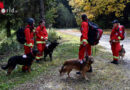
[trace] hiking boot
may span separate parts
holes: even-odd
[[[118,63],[118,61],[116,60],[112,60],[114,61],[110,62],[117,65]]]
[[[81,74],[81,72],[76,72],[76,74]]]

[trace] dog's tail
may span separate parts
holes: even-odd
[[[9,65],[8,64],[0,67],[3,69],[4,70],[8,69]]]

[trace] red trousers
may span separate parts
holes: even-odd
[[[113,56],[113,60],[118,60],[119,58],[119,52],[121,49],[120,42],[115,42],[111,43],[111,48]]]
[[[31,52],[31,48],[29,46],[25,46],[24,44],[24,53],[27,54]],[[28,70],[28,66],[23,66],[22,69],[24,71]]]
[[[25,46],[24,44],[24,53],[27,54],[31,52],[31,48],[29,46]]]
[[[82,60],[83,60],[85,56],[91,56],[91,45],[90,44],[86,44],[86,46],[83,46],[83,44],[81,44],[79,50],[79,59]]]
[[[36,57],[36,60],[40,60],[42,58],[44,49],[45,49],[45,45],[47,44],[37,44],[37,48],[39,52]]]

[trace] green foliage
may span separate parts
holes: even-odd
[[[47,11],[46,12],[45,19],[46,17],[46,25],[50,27],[51,26],[55,23],[55,20],[53,20],[57,17],[56,12],[57,14],[57,9],[56,8],[52,8]]]
[[[104,21],[102,20],[105,20],[101,18],[104,17],[105,17],[105,19],[109,24],[110,19],[112,21],[114,17],[115,18],[118,18],[122,16],[123,16],[124,12],[124,10],[127,4],[130,3],[130,1],[128,0],[69,0],[69,4],[72,6],[73,10],[73,11],[76,15],[77,23],[80,24],[81,22],[81,14],[87,14],[88,18],[92,20],[94,20],[101,19],[102,21],[103,22],[99,21],[99,23],[103,23]],[[109,17],[113,17],[113,18],[109,18]],[[128,12],[127,10],[125,13]],[[102,26],[104,25],[105,27],[104,23]]]
[[[66,7],[61,3],[59,3],[57,8],[58,10],[57,11],[58,17],[56,18],[56,22],[55,26],[59,28],[73,27],[75,22],[74,21],[74,17],[72,13],[71,13],[67,7]]]
[[[22,50],[20,49],[24,47],[18,43],[15,39],[7,38],[9,39],[5,39],[0,45],[0,55],[4,55],[6,53],[15,52],[20,50]]]
[[[48,29],[48,41],[53,41],[58,39],[59,37],[55,30],[56,29]]]

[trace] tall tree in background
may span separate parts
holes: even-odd
[[[80,15],[84,13],[87,14],[88,18],[92,20],[94,20],[98,18],[100,17],[98,16],[102,16],[104,15],[108,17],[110,16],[108,15],[112,16],[110,15],[117,17],[117,18],[123,16],[123,12],[126,6],[126,4],[130,2],[130,0],[69,0],[69,4],[73,7],[73,11],[76,15],[77,22],[80,23]],[[110,21],[109,17],[108,19],[106,17],[106,20],[108,20],[108,23]],[[129,12],[128,9],[127,12]]]
[[[40,15],[40,19],[44,19],[45,21],[45,15],[44,8],[44,4],[45,0],[39,0],[39,9]]]

